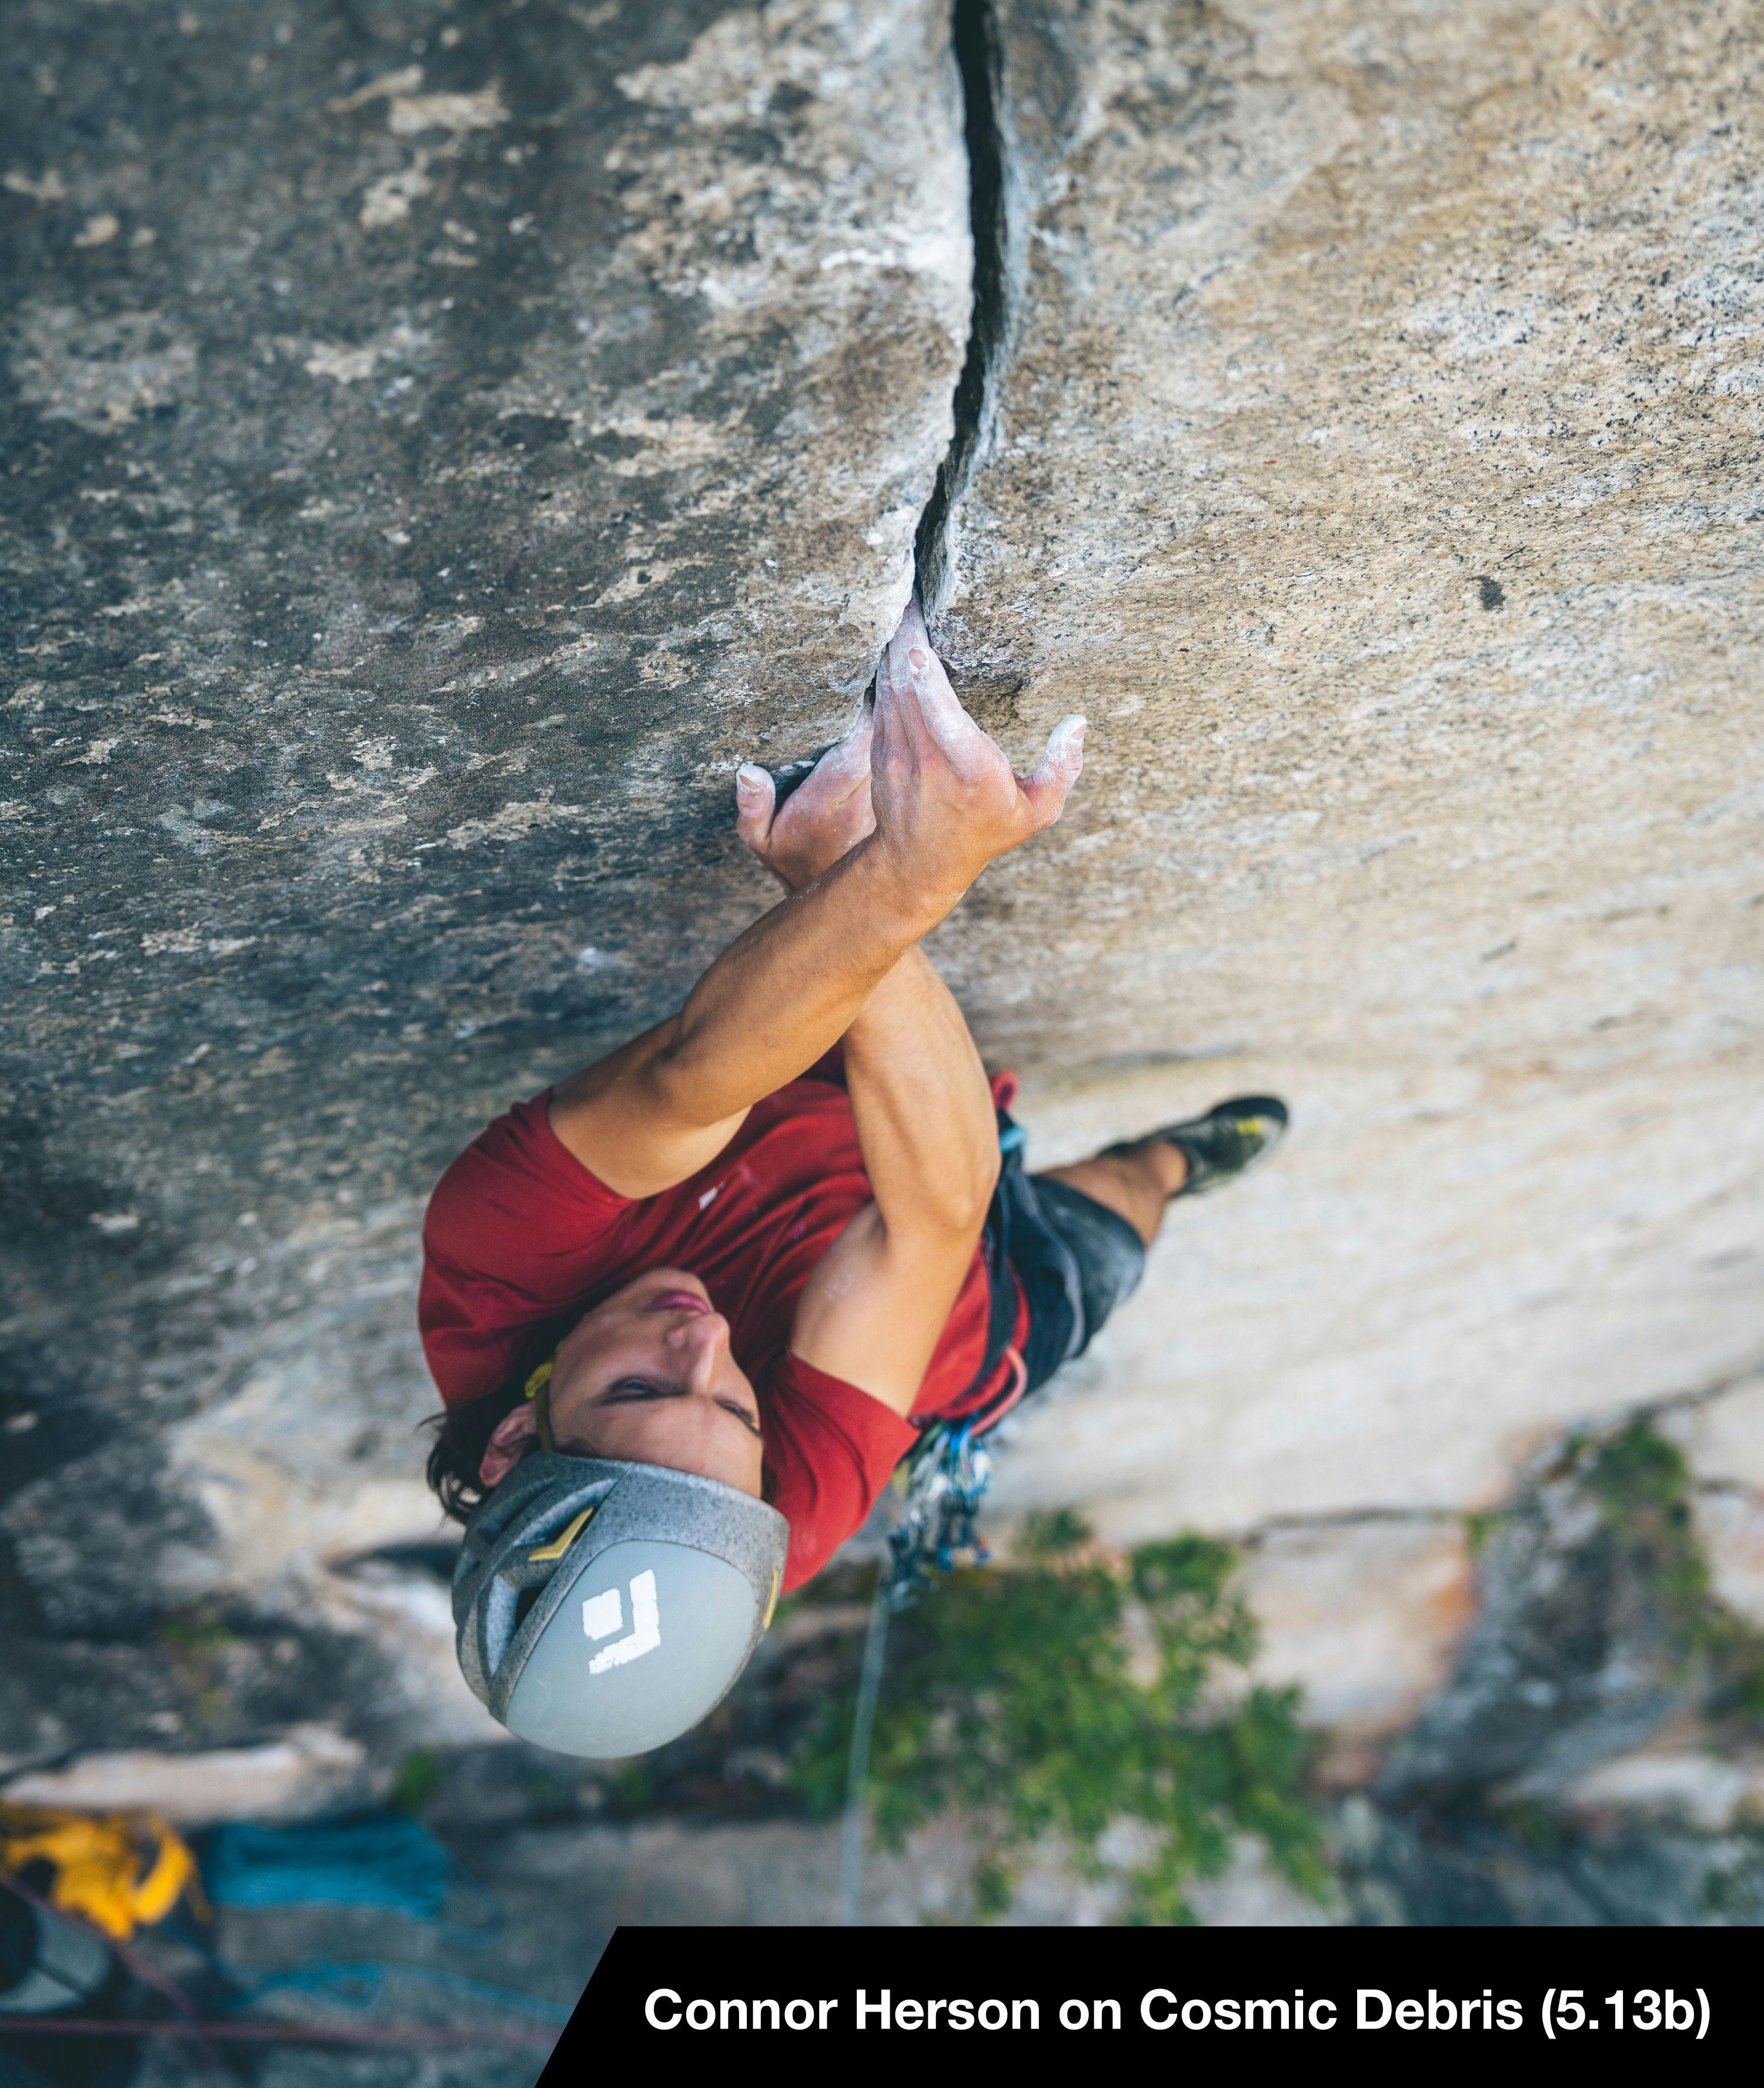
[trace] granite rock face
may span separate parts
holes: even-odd
[[[1761,545],[1758,23],[1740,8],[1068,0],[756,6],[83,6],[36,0],[15,15],[6,165],[8,595],[19,619],[0,710],[6,924],[7,1620],[22,1654],[0,1756],[268,1744],[297,1724],[390,1753],[486,1730],[449,1671],[415,1427],[432,1402],[411,1324],[421,1204],[440,1166],[490,1114],[666,1010],[764,893],[729,830],[731,768],[821,744],[867,677],[918,563],[941,643],[976,713],[1019,756],[1068,709],[1093,719],[1087,772],[1060,828],[990,875],[937,943],[991,1062],[1017,1063],[1043,1164],[1245,1089],[1286,1094],[1295,1126],[1277,1162],[1231,1195],[1176,1206],[1142,1293],[1015,1434],[1000,1508],[1077,1501],[1109,1537],[1251,1532],[1274,1678],[1301,1675],[1364,1754],[1452,1669],[1477,1593],[1461,1516],[1496,1504],[1560,1428],[1730,1379],[1759,1356]],[[1737,1422],[1698,1465],[1733,1589],[1756,1582],[1756,1477]]]
[[[1755,217],[1764,151],[1749,108],[1764,46],[1743,10],[1385,4],[1053,7],[1004,2],[996,44],[1002,318],[980,456],[953,510],[953,558],[937,629],[983,716],[1017,745],[1076,708],[1094,719],[1081,788],[1047,845],[998,866],[945,941],[987,1048],[1031,1073],[1023,1112],[1051,1159],[1247,1089],[1286,1095],[1295,1127],[1278,1161],[1242,1191],[1175,1210],[1145,1288],[1086,1362],[1088,1379],[1025,1425],[1004,1488],[1017,1504],[1086,1498],[1124,1541],[1175,1526],[1489,1506],[1557,1427],[1723,1380],[1758,1361],[1764,976],[1758,910],[1764,507]]]
[[[49,1662],[0,1753],[190,1734],[144,1684],[82,1709],[62,1667],[193,1603],[264,1595],[297,1567],[432,1530],[412,1427],[433,1404],[411,1325],[421,1203],[450,1154],[508,1099],[666,1008],[763,895],[730,834],[733,766],[824,743],[863,686],[910,588],[912,536],[947,441],[970,301],[960,88],[940,6],[581,6],[88,7],[47,0],[13,16],[6,152],[8,677],[0,701],[6,891],[9,1534],[19,1622]]]
[[[1697,1478],[1711,1441],[1744,1429],[1758,1408],[1756,1384],[1681,1404],[1603,1435],[1577,1433],[1539,1458],[1507,1507],[1479,1525],[1478,1611],[1449,1675],[1389,1751],[1368,1791],[1339,1808],[1335,1833],[1342,1883],[1360,1920],[1432,1925],[1758,1925],[1764,1918],[1764,1871],[1755,1827],[1764,1777],[1758,1744],[1758,1694],[1764,1650],[1756,1616],[1733,1605],[1707,1516],[1741,1491],[1730,1470],[1712,1482]]]

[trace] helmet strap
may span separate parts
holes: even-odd
[[[555,1450],[550,1414],[550,1397],[554,1356],[544,1360],[529,1376],[524,1388],[524,1397],[533,1406],[535,1429],[542,1451],[550,1453]]]

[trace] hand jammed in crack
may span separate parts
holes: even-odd
[[[1028,778],[1017,778],[1001,751],[962,709],[929,640],[916,596],[878,666],[875,695],[850,732],[823,756],[811,775],[774,815],[775,785],[768,770],[747,764],[737,774],[738,832],[751,851],[790,891],[800,890],[873,832],[879,852],[909,888],[954,902],[991,862],[1056,820],[1081,769],[1085,721],[1072,716],[1056,726],[1041,759]]]

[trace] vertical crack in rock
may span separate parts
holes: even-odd
[[[964,87],[965,143],[970,171],[970,220],[973,244],[972,313],[965,362],[953,396],[953,434],[916,534],[915,567],[918,585],[928,618],[934,621],[948,597],[953,577],[953,513],[990,442],[996,417],[998,380],[1008,354],[1021,270],[1012,268],[1014,190],[1001,116],[1004,48],[994,0],[954,0],[952,42]]]

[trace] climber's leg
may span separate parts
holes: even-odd
[[[1091,1160],[1047,1171],[1051,1179],[1068,1183],[1126,1220],[1148,1247],[1157,1235],[1167,1204],[1175,1196],[1204,1193],[1240,1174],[1272,1149],[1283,1134],[1289,1118],[1285,1105],[1273,1096],[1248,1096],[1222,1102],[1205,1115],[1109,1148]]]
[[[1167,1202],[1181,1190],[1188,1177],[1188,1162],[1182,1151],[1152,1136],[1088,1160],[1038,1173],[1035,1180],[1064,1183],[1126,1221],[1145,1245],[1149,1246],[1158,1234]]]

